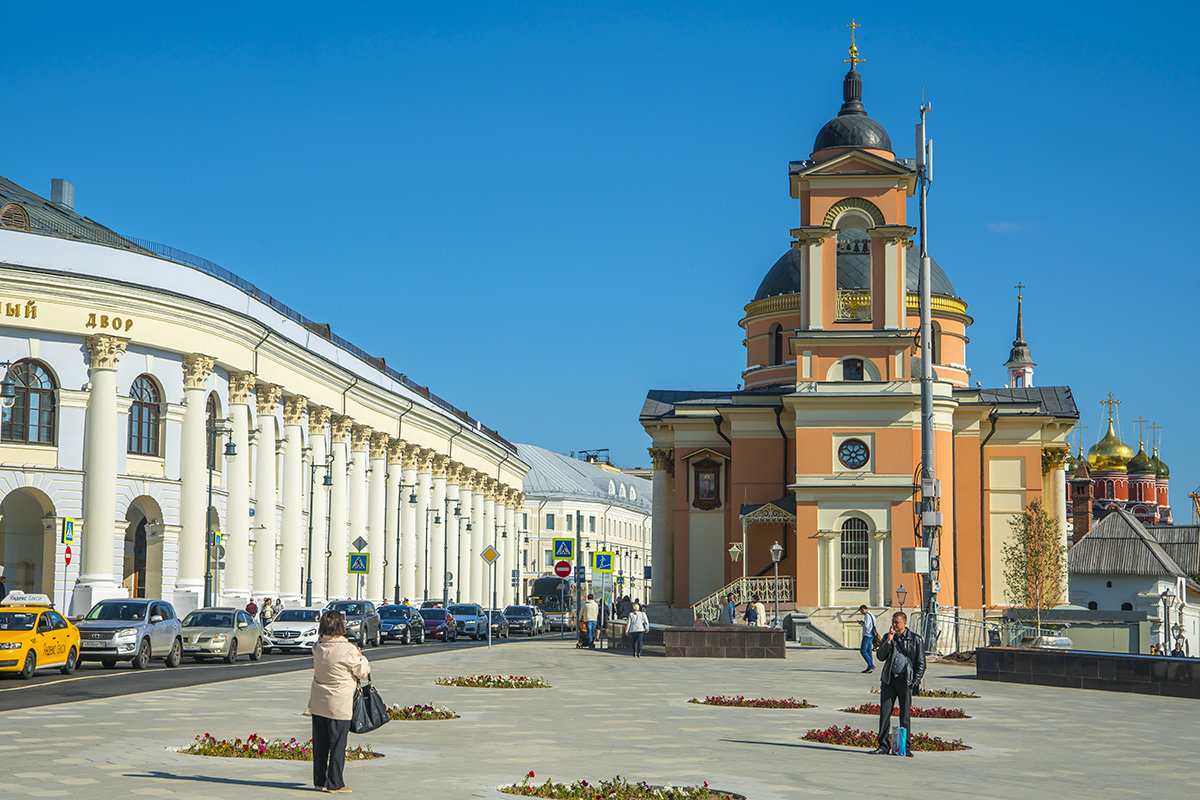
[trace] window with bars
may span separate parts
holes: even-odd
[[[8,375],[15,385],[14,405],[6,412],[0,430],[0,439],[6,442],[41,444],[54,444],[56,411],[55,396],[55,383],[47,367],[38,361],[24,360],[16,363],[10,368]]]
[[[148,375],[142,375],[135,380],[130,391],[131,405],[129,414],[128,437],[128,453],[155,456],[160,456],[161,400],[161,396],[157,385]]]
[[[864,367],[862,359],[850,358],[842,361],[843,371],[843,381],[864,381]]]
[[[841,531],[841,589],[869,589],[869,535],[867,523],[860,518],[850,518],[843,523]]]

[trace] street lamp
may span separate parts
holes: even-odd
[[[898,607],[902,612],[904,606],[905,600],[907,596],[907,592],[902,584],[900,585],[896,591],[896,596]]]
[[[498,580],[493,577],[492,584],[492,598],[491,608],[498,608],[497,602]],[[498,537],[494,541],[496,545],[500,544],[499,539],[507,539],[507,531],[501,528],[497,528]],[[494,561],[491,567],[494,576],[496,567]],[[497,551],[500,551],[500,547],[496,547]]]
[[[212,607],[216,604],[214,573],[215,540],[212,523],[213,495],[213,475],[216,461],[215,450],[218,436],[228,436],[224,449],[224,455],[227,461],[232,461],[236,454],[236,449],[232,439],[233,428],[227,425],[228,420],[209,420],[207,424],[208,442],[208,500],[206,512],[206,546],[205,550],[206,564],[204,593],[206,607]],[[0,396],[3,396],[5,408],[11,406],[9,395],[4,394],[11,385],[10,379],[6,377],[4,386],[0,386]]]
[[[331,469],[333,461],[333,454],[328,454],[323,464],[315,462],[310,465],[310,477],[306,565],[305,605],[310,608],[313,603],[312,591],[313,583],[311,575],[312,569],[314,497],[315,491],[315,475],[317,470],[321,469],[325,471],[322,483],[323,487],[331,488],[333,484]]]
[[[778,577],[779,561],[781,560],[784,550],[777,540],[770,549],[771,556],[774,566],[774,626],[778,626],[779,622],[778,613],[779,596],[778,587]]]
[[[404,503],[404,494],[405,490],[411,488],[405,484],[401,484],[399,494],[399,502],[397,511],[396,538],[394,557],[396,562],[394,573],[395,580],[394,587],[394,603],[398,605],[401,603],[400,574],[401,565],[400,556],[401,549],[402,511],[402,507]],[[411,495],[410,502],[415,504],[415,495]]]
[[[15,405],[16,399],[16,383],[11,374],[12,361],[0,361],[0,367],[6,370],[4,379],[0,383],[0,405],[5,409],[10,409]]]
[[[444,566],[443,579],[443,599],[444,605],[449,605],[449,582],[451,574],[449,559],[449,545],[450,533],[448,529],[444,537],[444,547],[443,562]],[[455,499],[455,507],[453,512],[455,536],[458,536],[458,523],[462,515],[461,503]]]

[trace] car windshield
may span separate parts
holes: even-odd
[[[489,614],[492,620],[497,622],[506,618],[503,613],[499,611],[490,611]]]
[[[35,612],[26,612],[0,611],[0,631],[28,631],[32,630],[37,616]]]
[[[506,608],[504,612],[506,616],[517,617],[528,617],[532,616],[532,610],[527,607],[519,606],[511,606]]]
[[[115,601],[105,601],[98,604],[92,608],[84,618],[86,620],[139,621],[144,618],[147,606],[145,602]]]
[[[361,615],[365,615],[365,607],[362,603],[348,602],[334,603],[329,605],[329,609],[339,611],[348,616]]]
[[[473,616],[478,613],[475,606],[467,605],[454,605],[449,607],[448,611],[453,615],[460,615]]]
[[[290,610],[283,610],[273,619],[277,622],[317,622],[319,618],[319,612],[296,609]]]
[[[226,612],[196,611],[188,614],[183,621],[183,627],[200,627],[231,628],[233,624],[233,614]]]
[[[378,609],[378,613],[382,618],[393,619],[401,619],[406,617],[407,613],[405,607],[401,606],[383,606]]]
[[[419,613],[424,619],[434,621],[444,621],[446,612],[442,609],[422,609]]]

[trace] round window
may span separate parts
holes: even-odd
[[[866,444],[858,439],[849,439],[841,443],[838,449],[838,458],[845,467],[851,469],[859,469],[866,465],[869,459],[869,450]]]

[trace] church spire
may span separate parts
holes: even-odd
[[[1026,286],[1019,282],[1015,287],[1018,291],[1018,302],[1016,332],[1009,358],[1005,365],[1009,374],[1009,388],[1023,388],[1033,386],[1033,367],[1037,365],[1033,360],[1023,332],[1023,319],[1022,306],[1023,296],[1020,291]]]

